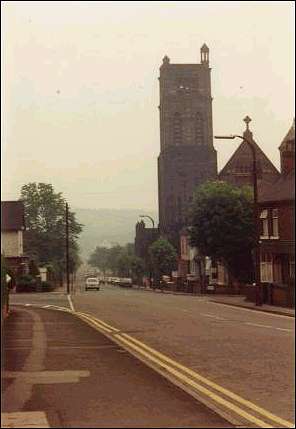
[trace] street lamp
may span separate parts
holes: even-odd
[[[66,273],[67,289],[67,293],[69,296],[70,292],[70,288],[69,263],[69,208],[68,203],[66,203],[65,218],[65,233],[66,241],[65,245],[66,249]]]
[[[155,228],[155,224],[153,218],[148,215],[141,215],[138,217],[143,218],[149,218],[151,220],[153,227],[154,228]]]
[[[243,136],[238,135],[218,136],[214,136],[215,139],[232,139],[239,138],[247,143],[251,150],[253,162],[252,163],[253,192],[254,197],[253,202],[253,208],[255,227],[255,265],[255,274],[256,296],[256,306],[262,306],[262,300],[260,270],[259,240],[260,240],[259,226],[258,217],[258,196],[257,177],[256,156],[255,141],[247,139],[245,135],[249,130],[249,123],[251,120],[248,115],[243,119],[246,124],[247,128]]]

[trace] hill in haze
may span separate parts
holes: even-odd
[[[143,214],[151,216],[155,221],[155,227],[158,223],[157,213],[134,209],[82,209],[76,208],[74,210],[78,222],[84,225],[79,241],[80,253],[83,260],[86,261],[90,255],[97,246],[111,246],[117,244],[123,245],[130,242],[134,242],[135,234],[135,224],[139,219],[139,215]],[[151,227],[151,223],[148,219],[144,219],[147,227]]]

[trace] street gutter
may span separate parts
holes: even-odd
[[[212,299],[209,301],[218,304],[225,305],[235,307],[243,308],[249,310],[260,312],[275,314],[295,318],[295,314],[291,314],[278,310],[269,310],[255,307],[251,307],[238,304],[223,302]]]

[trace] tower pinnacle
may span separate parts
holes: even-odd
[[[208,46],[204,43],[201,48],[200,50],[201,56],[201,63],[204,64],[208,65],[209,63],[209,50]]]

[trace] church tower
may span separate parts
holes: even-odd
[[[188,224],[188,208],[192,200],[193,192],[196,187],[206,181],[217,177],[217,156],[213,144],[211,84],[209,62],[209,48],[204,44],[200,51],[201,56],[200,63],[192,64],[172,64],[167,56],[164,57],[160,70],[159,82],[160,86],[160,154],[158,159],[159,211],[159,224],[160,232],[168,237],[174,245],[178,247],[180,230]]]

